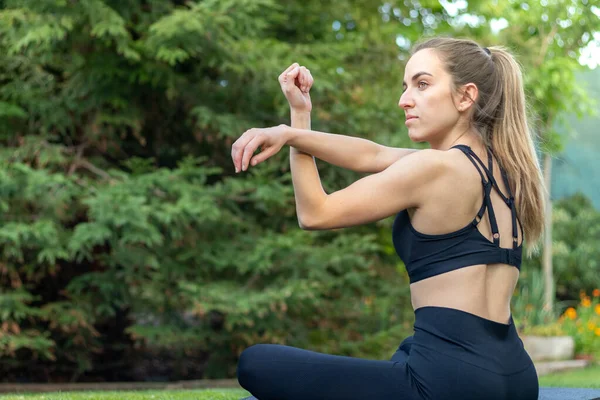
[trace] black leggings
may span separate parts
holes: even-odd
[[[325,354],[283,345],[269,344],[259,344],[251,346],[243,351],[238,364],[237,375],[239,384],[259,400],[433,400],[441,399],[538,400],[538,377],[533,363],[524,349],[511,317],[509,324],[502,324],[457,309],[428,306],[415,310],[414,335],[404,339],[390,361],[365,359]]]

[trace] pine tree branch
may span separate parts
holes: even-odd
[[[83,153],[87,147],[87,142],[77,147],[77,152],[74,160],[70,167],[67,175],[72,176],[80,167],[86,169],[91,172],[107,180],[111,180],[111,176],[105,171],[97,167],[83,157]]]

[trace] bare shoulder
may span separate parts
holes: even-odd
[[[423,149],[406,155],[392,164],[390,168],[404,171],[404,173],[408,172],[416,178],[426,178],[424,177],[438,178],[446,174],[449,168],[456,165],[456,155],[447,151],[431,149]]]
[[[468,179],[469,181],[473,180],[473,183],[478,183],[475,181],[480,181],[480,176],[478,172],[478,169],[460,149],[453,148],[442,152],[445,154],[446,167],[448,168],[448,178],[453,179]]]
[[[462,199],[461,202],[471,198],[477,199],[481,193],[481,178],[477,169],[465,154],[460,149],[454,148],[447,150],[432,150],[431,158],[437,158],[438,168],[442,168],[443,172],[438,174],[438,179],[430,186],[429,199],[439,199],[441,193],[447,201]]]
[[[440,193],[445,193],[456,192],[456,188],[463,187],[466,180],[476,182],[473,178],[478,177],[477,171],[461,150],[457,149],[442,150],[430,149],[426,149],[410,154],[397,161],[394,165],[399,171],[401,170],[409,173],[415,181],[421,181],[421,184],[414,182],[413,187],[419,187],[421,191],[420,198],[420,203],[438,198]]]
[[[456,179],[457,164],[456,153],[442,150],[428,149],[425,149],[409,154],[397,161],[388,168],[389,172],[397,176],[399,180],[407,182],[407,188],[412,189],[412,193],[413,200],[411,206],[418,207],[426,201],[443,186],[447,186],[447,183]]]

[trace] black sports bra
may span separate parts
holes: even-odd
[[[517,218],[514,198],[511,193],[506,173],[500,168],[504,182],[509,194],[508,198],[501,192],[493,175],[493,157],[488,148],[489,167],[487,168],[478,156],[467,145],[457,145],[452,147],[460,149],[476,167],[481,177],[484,197],[482,205],[475,219],[465,227],[451,233],[434,235],[424,234],[415,230],[411,223],[407,210],[400,211],[395,218],[392,230],[392,239],[396,252],[405,264],[411,283],[461,268],[478,264],[503,263],[508,264],[520,269],[522,253],[522,245],[518,244]],[[500,196],[511,210],[513,234],[513,249],[500,248],[498,228],[490,196],[492,188],[496,189]],[[476,228],[487,208],[493,237],[492,243]],[[523,236],[523,229],[521,225],[521,231]]]

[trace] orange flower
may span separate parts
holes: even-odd
[[[596,328],[595,330],[595,334],[596,336],[600,336],[600,328]]]
[[[575,309],[573,307],[569,307],[565,312],[566,316],[572,320],[573,320],[577,317],[577,313]]]
[[[587,295],[585,290],[581,289],[579,293],[581,299],[582,299]]]
[[[596,288],[597,289],[594,289],[592,293],[593,297],[600,297],[600,289]]]
[[[594,309],[596,314],[600,315],[600,304],[597,304]]]
[[[596,324],[595,326],[594,322],[590,321],[591,322],[588,322],[587,326],[590,331],[594,331],[596,328]]]
[[[591,301],[589,297],[586,297],[582,299],[581,304],[585,307],[590,307],[591,303]]]

